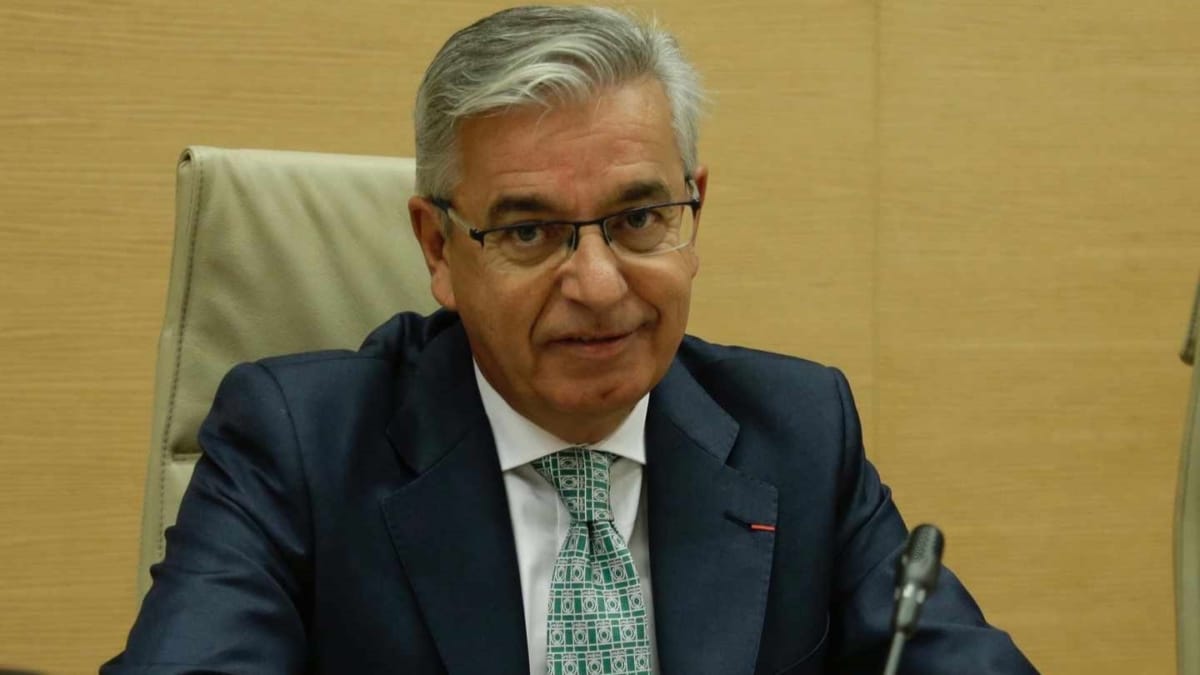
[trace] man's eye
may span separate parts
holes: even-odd
[[[621,227],[636,230],[643,229],[656,223],[659,215],[652,209],[629,212],[619,219],[617,224]]]
[[[546,241],[548,234],[546,227],[542,224],[531,223],[526,225],[519,225],[503,230],[503,234],[499,235],[501,242],[510,245],[525,247],[538,245]]]

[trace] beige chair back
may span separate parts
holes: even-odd
[[[437,307],[429,292],[429,279],[409,224],[406,203],[413,190],[414,162],[410,159],[292,152],[191,147],[184,151],[178,166],[175,234],[165,319],[158,348],[152,433],[143,515],[138,585],[140,598],[150,586],[149,567],[164,556],[164,529],[174,523],[181,497],[200,453],[196,434],[224,374],[236,363],[275,354],[331,348],[356,348],[370,330],[400,310],[431,311]]]
[[[1176,543],[1175,563],[1176,571],[1177,636],[1179,675],[1200,675],[1200,367],[1196,366],[1200,328],[1200,283],[1198,283],[1190,323],[1181,354],[1183,361],[1193,369],[1190,401],[1186,417],[1179,472],[1175,529]]]

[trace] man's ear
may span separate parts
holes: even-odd
[[[697,197],[703,206],[706,198],[707,186],[709,174],[708,167],[704,165],[698,165],[693,174],[693,180],[696,186]],[[695,241],[690,250],[692,258],[693,266],[691,272],[693,279],[699,271],[699,256],[698,252],[699,236],[699,232],[697,230]],[[700,227],[700,214],[704,211],[701,209],[697,216],[696,228]]]
[[[443,227],[442,212],[426,198],[421,196],[412,196],[407,204],[413,231],[421,248],[426,264],[431,276],[431,290],[435,299],[446,309],[455,310],[456,306],[450,272],[450,262],[448,254],[448,244]]]
[[[699,164],[693,174],[693,180],[696,185],[699,200],[703,203],[705,199],[709,174],[708,166]]]

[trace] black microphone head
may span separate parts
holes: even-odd
[[[944,538],[942,533],[936,526],[929,524],[921,524],[913,530],[908,539],[906,549],[897,563],[897,578],[898,586],[913,584],[927,591],[931,591],[936,584],[941,567],[941,560],[944,549]]]

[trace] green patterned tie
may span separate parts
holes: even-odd
[[[532,466],[556,488],[571,517],[568,534],[554,566],[549,598],[547,633],[547,675],[650,674],[650,647],[645,606],[638,577],[631,554],[625,542],[614,526],[609,496],[609,471],[615,457],[608,453],[575,447],[533,461]]]

